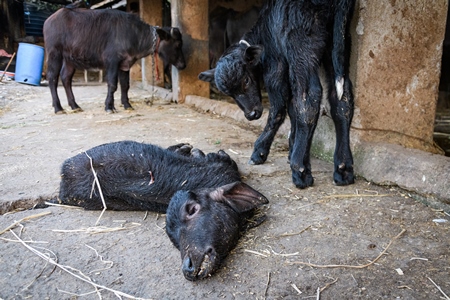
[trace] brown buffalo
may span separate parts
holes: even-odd
[[[94,10],[79,8],[62,8],[49,17],[45,22],[43,30],[47,57],[47,77],[52,96],[55,113],[64,113],[57,92],[57,88],[59,76],[65,89],[68,103],[74,111],[82,111],[76,102],[72,90],[72,79],[76,69],[105,69],[108,91],[105,103],[106,112],[111,113],[115,111],[114,102],[114,96],[119,80],[121,87],[121,102],[125,109],[132,109],[128,99],[129,81],[129,72],[132,65],[141,58],[162,50],[164,59],[169,63],[181,70],[186,67],[182,47],[182,41],[181,34],[177,28],[160,28],[144,23],[137,15],[111,9],[105,10]]]

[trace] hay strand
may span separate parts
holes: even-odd
[[[324,287],[320,288],[320,292],[323,292],[324,290],[338,281],[338,278],[335,279],[331,282],[327,283]]]
[[[440,287],[441,286],[439,286],[429,277],[427,277],[440,292],[445,298],[446,300],[450,300],[450,297],[445,294]]]
[[[16,221],[11,225],[4,229],[5,230],[0,231],[0,235],[1,235],[7,231],[14,228],[15,227],[21,223],[25,221],[31,220],[32,219],[41,217],[52,213],[50,211],[46,211],[48,212],[45,212],[29,216],[23,218],[18,221]]]
[[[95,293],[98,293],[98,289],[97,289],[93,291],[81,294],[78,294],[63,290],[58,288],[57,290],[62,293],[77,297],[81,297],[88,296]]]
[[[322,197],[325,199],[330,198],[347,198],[364,197],[382,197],[393,196],[389,194],[337,194],[335,195],[330,195]]]
[[[252,253],[253,254],[264,257],[268,257],[268,256],[264,254],[253,250],[245,249],[244,248],[244,252]]]
[[[302,294],[301,290],[293,283],[292,282],[291,286],[299,295]]]
[[[128,225],[126,224],[119,227],[115,227],[97,226],[84,228],[68,230],[59,229],[55,229],[51,230],[54,232],[69,233],[75,233],[80,232],[87,233],[91,234],[104,233],[119,231],[123,230],[132,229],[136,227],[141,226],[141,225],[142,224],[133,222]]]
[[[285,233],[278,236],[274,236],[277,237],[286,237],[298,235],[302,234],[304,232],[310,228],[311,228],[312,225],[310,225],[308,226],[302,230],[298,232],[290,233]]]
[[[96,269],[89,272],[88,274],[95,273],[109,269],[113,267],[114,263],[115,262],[111,261],[104,260],[102,255],[100,255],[96,249],[86,244],[84,245],[89,248],[95,252],[96,256],[96,258],[99,258],[101,262],[108,265],[107,267],[99,269]]]
[[[81,207],[69,205],[67,205],[55,203],[49,202],[47,201],[43,203],[46,204],[44,205],[59,207],[71,209],[77,209],[82,210],[83,208]]]
[[[93,286],[97,289],[101,289],[109,291],[113,293],[118,297],[125,297],[131,299],[144,299],[142,298],[137,298],[133,296],[120,291],[115,290],[101,285],[94,282],[87,276],[80,271],[76,269],[69,266],[62,265],[57,262],[53,259],[47,256],[41,252],[32,247],[28,245],[18,236],[11,230],[10,231],[18,241],[29,250],[47,262],[57,267],[76,278]],[[78,275],[71,271],[72,270],[76,271],[83,275],[83,276]]]
[[[90,162],[91,169],[94,176],[94,181],[98,188],[100,196],[102,201],[103,207],[103,209],[95,224],[96,227],[107,208],[105,200],[103,196],[102,190],[98,179],[97,174],[93,166],[93,162],[92,158],[88,155],[86,151],[85,150],[85,155],[89,158]]]

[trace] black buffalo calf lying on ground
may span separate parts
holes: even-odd
[[[261,164],[265,162],[275,135],[288,114],[291,124],[289,157],[293,182],[299,189],[313,185],[310,160],[310,150],[314,131],[318,120],[322,95],[322,88],[319,76],[319,66],[324,65],[328,90],[327,97],[330,103],[331,113],[336,128],[336,144],[334,156],[334,182],[338,185],[345,185],[354,183],[353,163],[349,135],[354,107],[354,101],[349,73],[350,41],[349,28],[355,0],[286,0],[282,1],[268,0],[260,12],[260,17],[252,29],[243,36],[241,41],[228,48],[219,60],[215,69],[203,72],[198,76],[201,80],[214,82],[222,92],[234,98],[248,120],[254,120],[261,117],[263,108],[261,101],[260,83],[262,79],[269,96],[270,108],[268,120],[263,132],[256,141],[250,161],[251,164]]]
[[[138,60],[153,53],[159,53],[164,62],[165,69],[172,65],[181,70],[187,67],[182,50],[182,37],[178,28],[158,28],[145,23],[136,15],[113,9],[101,10],[94,10],[79,8],[62,8],[49,17],[44,24],[43,30],[47,60],[47,78],[51,92],[55,113],[64,113],[57,92],[58,79],[60,75],[64,87],[69,105],[75,111],[82,111],[76,102],[72,90],[72,79],[76,69],[105,69],[108,91],[105,103],[105,110],[109,113],[115,112],[114,95],[119,81],[121,86],[121,102],[125,109],[132,109],[128,97],[130,68]]]
[[[80,206],[90,210],[103,209],[101,191],[108,209],[119,210],[146,210],[166,212],[166,231],[172,242],[181,252],[183,274],[189,281],[203,278],[214,272],[237,242],[241,232],[257,207],[269,202],[263,195],[241,181],[236,163],[223,151],[206,154],[188,145],[180,144],[164,149],[154,145],[127,141],[123,141],[97,146],[66,160],[62,166],[59,200],[64,204]],[[100,188],[96,185],[92,169],[96,172]]]

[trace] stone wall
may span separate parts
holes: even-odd
[[[443,41],[444,37],[447,12],[447,1],[436,0],[432,1],[406,1],[384,0],[377,1],[357,0],[352,25],[352,49],[350,74],[354,86],[355,100],[355,115],[352,123],[351,138],[353,146],[361,142],[378,142],[395,144],[428,152],[442,154],[441,150],[434,145],[433,138],[434,123],[439,83]],[[334,127],[330,118],[320,117],[313,148],[318,155],[330,158],[334,150]]]
[[[433,134],[436,104],[438,93],[442,52],[442,45],[444,37],[447,11],[447,1],[438,0],[430,1],[426,0],[408,1],[382,0],[376,1],[359,0],[356,7],[353,21],[355,25],[353,37],[352,72],[357,110],[352,128],[363,141],[386,142],[435,153],[440,153],[433,145]]]

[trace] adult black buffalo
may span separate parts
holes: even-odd
[[[52,96],[55,113],[64,113],[57,92],[57,88],[59,76],[65,89],[68,103],[74,111],[82,111],[76,102],[72,90],[72,79],[76,69],[105,69],[108,91],[105,103],[105,110],[109,113],[115,112],[114,101],[114,96],[119,80],[121,87],[121,101],[125,109],[132,109],[128,99],[129,81],[129,71],[132,65],[139,59],[154,53],[158,53],[159,49],[164,50],[164,59],[179,69],[184,69],[186,65],[182,49],[182,39],[181,34],[177,28],[162,29],[145,23],[137,15],[112,9],[104,10],[94,10],[79,8],[62,8],[49,17],[45,22],[43,29],[47,62],[47,77]]]

